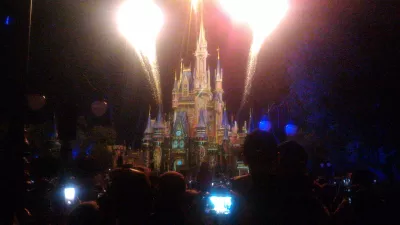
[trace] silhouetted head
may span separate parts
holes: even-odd
[[[177,172],[173,171],[168,171],[170,172],[166,172],[160,176],[158,186],[160,194],[165,195],[176,196],[185,193],[186,189],[186,184],[183,175]]]
[[[78,206],[69,214],[67,224],[70,225],[88,225],[86,224],[100,225],[101,223],[101,217],[98,205],[94,202],[84,202]]]
[[[308,155],[305,150],[301,145],[294,141],[288,141],[283,143],[278,146],[278,150],[280,153],[280,168],[283,173],[291,173],[289,174],[297,173],[295,174],[303,173],[306,171],[306,167],[308,158]]]
[[[141,224],[147,219],[150,213],[152,204],[152,196],[150,182],[148,176],[139,170],[118,168],[112,171],[110,175],[110,179],[111,183],[108,192],[112,202],[114,212],[116,216],[120,221],[120,223]]]
[[[250,171],[252,174],[260,172],[263,173],[267,172],[271,172],[274,168],[276,164],[277,156],[277,144],[275,138],[271,133],[264,131],[256,130],[251,133],[247,135],[244,143],[244,148],[243,152],[244,158],[245,163],[249,165]]]

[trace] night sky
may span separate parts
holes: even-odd
[[[105,96],[113,107],[115,123],[120,140],[132,141],[139,138],[142,132],[149,105],[156,108],[148,83],[132,48],[117,31],[115,21],[117,8],[122,1],[116,0],[88,0],[84,1],[66,0],[44,0],[34,1],[33,12],[30,72],[28,78],[28,89],[58,98],[67,98],[79,104],[79,114],[86,115],[90,113],[90,103],[100,96]],[[266,41],[260,52],[258,66],[248,107],[254,107],[258,113],[270,104],[280,102],[289,92],[290,80],[287,70],[288,63],[302,46],[317,39],[322,40],[319,44],[324,46],[324,41],[336,43],[331,50],[335,52],[344,48],[358,51],[358,55],[368,54],[373,56],[368,65],[358,62],[349,67],[360,67],[369,66],[375,73],[381,69],[391,78],[395,73],[396,54],[399,50],[398,37],[395,30],[399,10],[394,6],[395,1],[378,1],[379,5],[370,0],[367,5],[351,1],[315,1],[298,0],[292,2],[292,8],[280,25]],[[205,8],[205,23],[211,71],[215,68],[217,46],[221,48],[221,62],[224,69],[224,97],[227,103],[228,111],[232,114],[236,114],[242,97],[248,52],[251,42],[251,34],[248,28],[231,22],[218,8],[215,4],[210,1]],[[168,112],[171,108],[171,94],[174,72],[179,69],[180,57],[187,65],[193,58],[197,30],[194,22],[191,27],[191,37],[187,39],[189,4],[187,0],[158,0],[165,14],[165,23],[157,44],[163,96],[163,107]],[[357,37],[350,47],[346,41],[349,36]],[[247,112],[236,117],[240,120],[246,119]],[[319,52],[317,57],[324,57],[324,53]],[[379,63],[371,64],[376,59],[381,59]],[[332,65],[326,60],[327,69]],[[374,84],[374,76],[370,82]]]

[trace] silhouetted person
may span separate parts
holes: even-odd
[[[204,192],[208,191],[211,185],[212,181],[212,174],[209,170],[209,164],[206,162],[202,162],[201,164],[199,174],[198,172],[197,180],[199,184],[199,189],[203,192]]]
[[[257,130],[246,136],[243,149],[244,162],[249,166],[250,175],[241,176],[237,177],[232,180],[232,186],[233,190],[243,196],[247,201],[247,208],[243,214],[243,218],[237,223],[242,224],[274,224],[277,213],[275,207],[277,201],[279,200],[276,195],[277,189],[276,175],[277,163],[277,144],[275,138],[271,133],[259,130]]]
[[[94,202],[84,202],[76,207],[68,216],[67,225],[100,225],[102,221],[98,205]]]
[[[279,209],[279,217],[278,218],[279,224],[286,225],[296,224],[301,225],[315,225],[319,224],[324,225],[329,222],[329,212],[314,196],[312,192],[312,179],[307,176],[307,164],[308,156],[303,147],[294,141],[287,141],[278,146],[278,150],[280,153],[279,178],[279,190],[277,194],[280,199],[277,203],[276,207]]]
[[[107,193],[109,194],[112,212],[113,215],[119,225],[139,225],[146,224],[149,220],[152,204],[152,198],[150,182],[148,177],[143,172],[136,170],[119,168],[112,171],[110,175],[111,184]]]
[[[177,225],[184,224],[188,224],[187,217],[192,216],[190,210],[194,202],[195,193],[189,192],[186,191],[186,184],[183,175],[177,172],[171,171],[163,174],[159,177],[158,192],[156,198],[155,210],[155,214],[153,220],[153,224],[163,224],[168,225],[172,224]]]

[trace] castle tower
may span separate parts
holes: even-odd
[[[215,70],[215,89],[216,93],[221,93],[221,98],[222,100],[223,87],[222,89],[223,73],[223,69],[221,68],[220,61],[220,50],[218,47],[217,52],[217,68]]]
[[[165,125],[163,119],[161,107],[159,107],[159,109],[156,121],[153,127],[154,131],[153,138],[153,155],[152,153],[153,170],[158,171],[160,171],[161,167],[162,149],[164,141],[165,129]]]
[[[152,144],[153,126],[151,119],[151,109],[149,109],[149,113],[145,131],[144,133],[144,137],[142,141],[142,150],[143,150],[141,159],[142,158],[146,167],[150,167],[150,153],[153,145]]]
[[[207,60],[208,54],[207,47],[207,43],[206,39],[204,26],[203,21],[203,14],[201,11],[201,15],[200,30],[199,35],[197,43],[197,47],[195,53],[196,61],[195,78],[194,83],[194,87],[196,91],[201,91],[207,89],[208,89],[209,83],[208,85],[207,72]]]
[[[177,82],[176,71],[175,73],[174,80],[174,84],[172,92],[172,107],[174,110],[178,107],[179,95],[178,80]]]
[[[217,50],[217,67],[215,70],[215,83],[214,100],[214,104],[216,115],[216,121],[217,127],[216,125],[217,133],[220,134],[216,136],[216,142],[220,144],[222,142],[221,133],[223,133],[222,129],[224,113],[226,113],[225,106],[223,99],[222,78],[222,70],[220,65],[220,61],[219,48]]]
[[[207,135],[206,128],[207,124],[206,119],[207,117],[206,112],[208,112],[204,109],[201,109],[199,115],[198,121],[199,121],[196,127],[196,130],[195,141],[198,154],[197,159],[197,163],[196,164],[198,165],[206,159],[207,153],[206,147],[207,143]]]
[[[256,129],[256,127],[253,116],[253,111],[254,110],[250,109],[249,120],[249,128],[248,126],[247,132],[250,133]]]

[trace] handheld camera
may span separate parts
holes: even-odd
[[[220,196],[212,195],[208,197],[208,200],[206,206],[205,212],[209,214],[210,213],[220,215],[227,215],[231,213],[232,201],[232,197],[230,196]]]
[[[210,194],[206,197],[205,213],[207,214],[218,215],[227,215],[231,214],[233,203],[233,199],[230,192],[225,186],[221,185],[215,185],[212,189]]]
[[[68,205],[72,205],[76,200],[76,191],[74,187],[65,187],[64,189],[64,193],[65,203]]]

